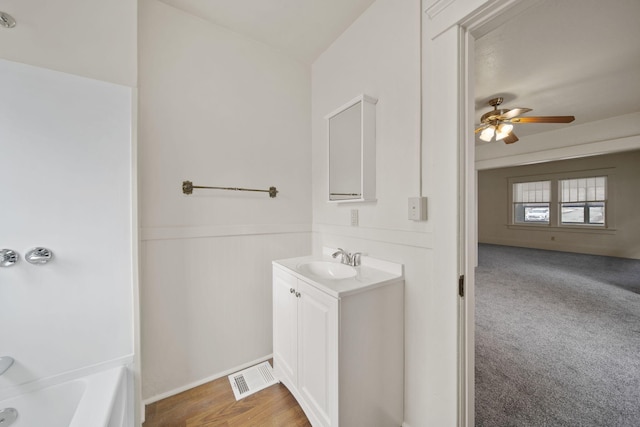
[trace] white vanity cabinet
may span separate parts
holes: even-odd
[[[337,425],[331,422],[331,414],[335,412],[335,396],[329,391],[335,387],[335,380],[330,377],[337,377],[338,306],[338,300],[322,292],[280,269],[274,268],[273,286],[274,304],[274,365],[277,377],[291,390],[296,390],[306,403],[305,412],[311,411],[316,418],[321,421],[321,425]]]
[[[342,292],[324,287],[322,283],[305,277],[276,261],[273,265],[273,346],[274,372],[277,378],[289,388],[314,427],[398,427],[403,422],[403,345],[403,278],[391,280],[380,286],[374,286]]]

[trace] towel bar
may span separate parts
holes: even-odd
[[[194,188],[203,189],[214,189],[223,190],[240,191],[263,192],[267,192],[271,198],[275,198],[278,192],[276,188],[272,186],[268,190],[252,189],[233,187],[225,187],[203,186],[196,186],[190,181],[183,181],[182,186],[182,190],[184,194],[192,194]]]

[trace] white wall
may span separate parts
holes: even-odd
[[[271,355],[271,260],[311,253],[310,68],[268,47],[154,0],[140,2],[139,112],[142,281],[141,288],[143,375],[143,396],[148,402],[219,376],[241,365]],[[265,189],[275,185],[280,193],[273,200],[266,194],[197,189],[189,197],[181,193],[181,181],[190,180],[196,185]]]
[[[112,362],[131,363],[133,350],[133,302],[131,230],[131,88],[22,64],[0,60],[0,88],[4,101],[0,105],[0,153],[0,180],[3,184],[0,229],[0,246],[18,251],[22,257],[19,263],[9,268],[0,268],[0,323],[3,327],[0,354],[15,357],[15,365],[0,378],[0,394],[18,385]],[[24,253],[35,246],[43,246],[53,250],[54,258],[50,264],[35,267],[24,260]]]
[[[8,0],[2,3],[2,10],[15,18],[17,25],[12,29],[1,29],[0,46],[0,57],[14,61],[93,78],[133,87],[136,85],[136,54],[137,2],[129,0],[58,0],[54,2],[43,0]]]
[[[360,251],[375,257],[403,263],[405,268],[405,423],[414,427],[426,425],[433,419],[433,408],[438,402],[431,397],[440,393],[442,385],[433,373],[447,367],[439,364],[442,353],[440,332],[435,328],[440,322],[440,302],[434,297],[437,293],[432,277],[433,261],[432,221],[416,222],[408,220],[408,198],[418,196],[420,192],[420,89],[420,1],[377,0],[314,63],[312,69],[313,195],[314,253],[321,251],[322,246],[342,247],[350,251]],[[327,203],[326,126],[324,116],[362,92],[379,99],[376,108],[376,169],[377,203],[339,204]],[[359,210],[359,227],[350,226],[350,209]],[[425,188],[425,195],[429,195],[430,188]],[[453,365],[455,369],[455,347]]]

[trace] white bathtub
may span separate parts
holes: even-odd
[[[129,427],[125,420],[126,408],[126,367],[117,367],[81,378],[22,394],[0,401],[0,409],[9,408],[15,408],[18,412],[18,417],[11,427]]]

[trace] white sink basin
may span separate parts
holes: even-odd
[[[356,276],[357,272],[355,268],[347,265],[334,262],[322,261],[313,261],[311,262],[305,263],[298,265],[299,272],[306,275],[308,274],[328,279],[336,280],[349,278]]]

